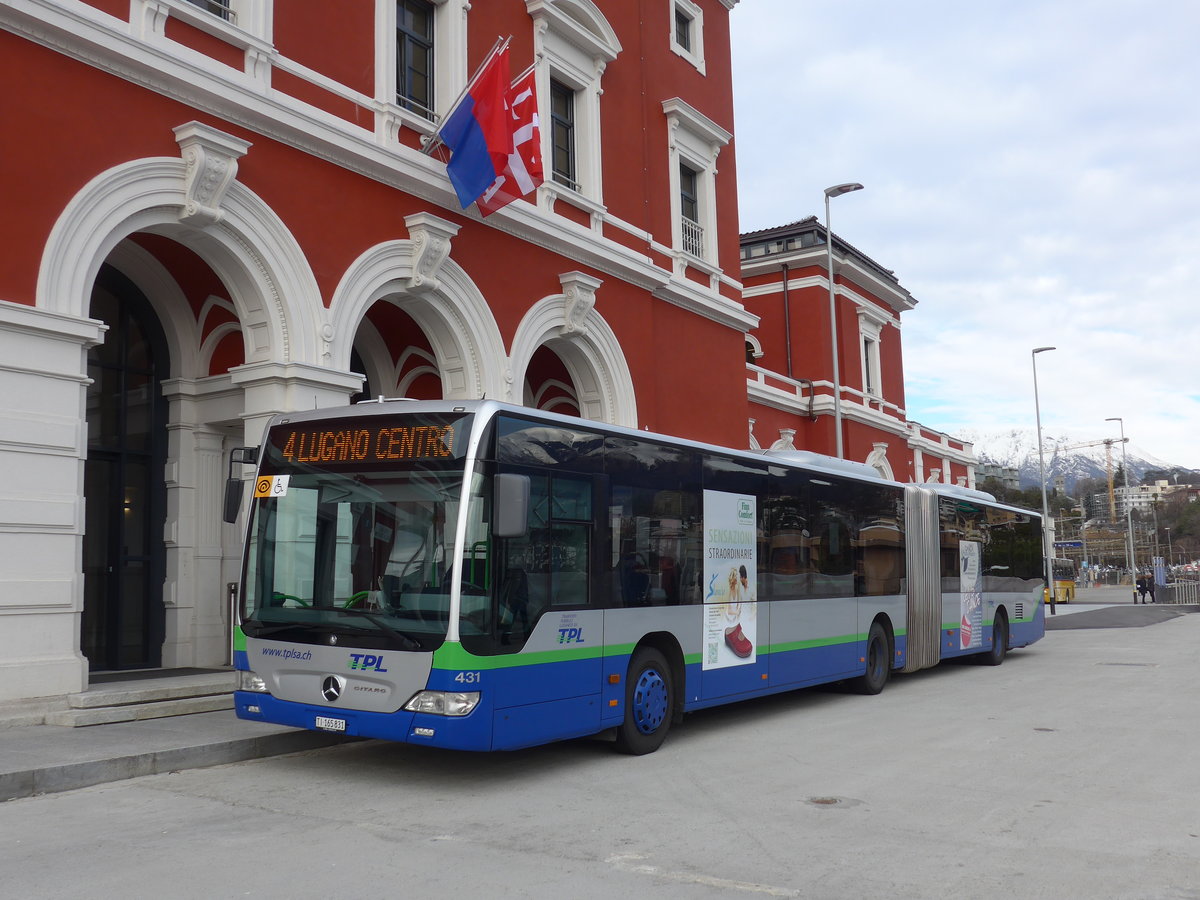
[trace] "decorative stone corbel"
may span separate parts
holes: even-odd
[[[405,288],[412,293],[421,294],[436,290],[441,286],[438,276],[443,265],[450,255],[452,238],[460,231],[460,226],[425,212],[406,216],[405,221],[410,237],[413,242],[412,273],[406,280]]]
[[[797,449],[794,443],[795,429],[780,429],[780,438],[772,444],[770,450],[783,451],[792,451]]]
[[[224,215],[221,208],[225,193],[236,177],[238,159],[246,153],[252,143],[240,139],[193,120],[173,129],[186,167],[184,191],[185,201],[179,218],[181,222],[203,227],[219,223]]]
[[[564,313],[564,323],[561,327],[560,334],[565,337],[586,335],[588,330],[586,323],[587,317],[595,305],[595,293],[603,281],[578,271],[573,271],[560,274],[559,278],[566,301]]]

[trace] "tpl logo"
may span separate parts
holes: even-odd
[[[384,659],[382,655],[364,654],[351,654],[348,664],[348,669],[359,671],[370,671],[384,673],[388,671],[383,665]]]
[[[585,641],[582,635],[582,628],[578,627],[571,627],[567,628],[561,628],[558,630],[559,638],[559,643],[584,643]]]

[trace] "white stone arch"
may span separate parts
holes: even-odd
[[[505,375],[503,339],[487,301],[466,272],[459,265],[444,257],[433,267],[425,265],[425,246],[422,240],[398,240],[379,243],[365,252],[348,267],[333,294],[327,329],[329,365],[348,370],[355,338],[369,308],[385,297],[405,311],[425,333],[433,350],[446,399],[505,398],[509,391]]]
[[[62,212],[52,230],[39,269],[36,305],[49,311],[86,318],[91,289],[101,266],[126,237],[142,230],[173,238],[204,259],[229,291],[242,327],[247,362],[320,362],[320,292],[304,253],[281,219],[254,193],[234,180],[222,197],[219,220],[201,227],[180,221],[188,202],[187,165],[182,158],[146,158],[123,163],[96,176],[75,195]]]
[[[200,362],[197,351],[199,329],[190,311],[184,292],[167,268],[148,250],[129,240],[123,240],[102,260],[129,278],[150,301],[166,339],[172,377],[196,378]],[[186,315],[173,314],[177,311],[187,311]],[[91,289],[90,285],[86,293],[90,301]]]
[[[565,293],[546,297],[534,304],[522,320],[514,337],[510,358],[514,385],[523,385],[532,356],[542,346],[548,347],[560,357],[575,386],[580,412],[584,418],[634,428],[638,427],[636,396],[628,365],[615,334],[601,315],[586,301],[581,301],[577,295],[581,273],[568,273],[560,277],[566,289]],[[592,293],[600,283],[595,279],[589,279]]]
[[[886,453],[888,446],[887,442],[874,442],[872,451],[865,460],[866,464],[871,466],[884,478],[888,480],[895,480],[893,470],[887,458]]]

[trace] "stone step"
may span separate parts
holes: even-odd
[[[75,706],[65,710],[48,711],[45,715],[44,724],[73,727],[79,727],[193,714],[233,708],[233,694],[228,692],[201,696],[187,696],[151,701],[123,703],[119,705]]]
[[[231,693],[236,685],[236,675],[233,671],[173,677],[162,677],[91,685],[86,691],[68,696],[68,704],[74,709],[89,709],[130,705]]]

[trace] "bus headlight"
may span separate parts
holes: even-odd
[[[480,697],[480,692],[451,692],[428,690],[423,690],[414,695],[405,705],[404,710],[437,715],[460,717],[470,714],[478,704]]]
[[[267,693],[268,690],[264,679],[252,671],[238,670],[237,690],[244,691]]]

